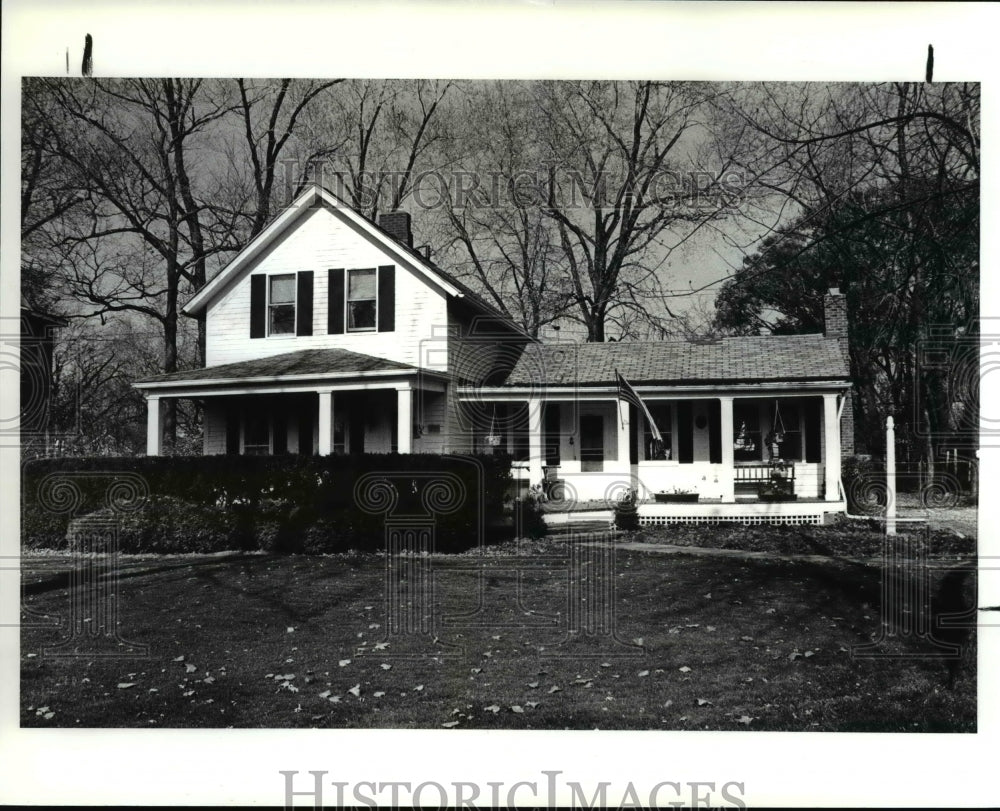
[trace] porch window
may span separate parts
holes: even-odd
[[[269,455],[271,451],[271,442],[270,421],[266,416],[252,415],[247,417],[244,423],[243,450],[244,455]]]
[[[294,335],[296,324],[295,314],[296,282],[295,274],[282,274],[269,276],[268,320],[269,326],[269,335]]]
[[[656,459],[669,460],[673,459],[672,438],[672,411],[670,402],[660,402],[647,400],[646,404],[663,440],[663,446],[661,450],[656,448],[651,428],[647,420],[643,417],[644,433],[644,457],[647,461]]]
[[[377,300],[376,291],[376,269],[353,269],[348,272],[347,306],[348,316],[348,331],[355,331],[374,330],[376,326]]]

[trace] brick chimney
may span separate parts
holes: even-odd
[[[409,213],[402,211],[390,212],[379,216],[379,225],[381,229],[385,231],[398,241],[409,247],[413,248],[413,237],[411,229],[411,222]]]
[[[846,298],[838,288],[830,288],[824,299],[824,335],[828,338],[834,338],[838,340],[841,353],[850,375],[850,363],[848,329],[848,318]],[[847,397],[843,410],[841,422],[841,454],[843,458],[855,454],[853,407],[853,389],[847,392]]]
[[[830,288],[824,299],[824,320],[825,326],[824,333],[826,337],[846,339],[843,346],[846,353],[846,340],[848,336],[848,326],[846,297],[840,292],[839,288]]]

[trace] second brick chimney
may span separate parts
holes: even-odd
[[[379,216],[379,227],[400,242],[409,247],[413,248],[413,237],[411,229],[411,222],[409,213],[402,211],[390,212]]]
[[[850,361],[848,333],[848,318],[846,296],[837,288],[830,288],[824,299],[824,336],[837,339],[844,362],[850,375]],[[841,452],[843,458],[855,453],[853,407],[853,396],[850,389],[847,393],[841,420]]]

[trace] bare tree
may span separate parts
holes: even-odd
[[[445,135],[437,125],[439,108],[453,85],[449,82],[422,80],[356,80],[343,83],[320,103],[311,107],[303,136],[311,158],[327,156],[325,161],[314,161],[307,168],[317,179],[336,187],[356,210],[373,220],[379,211],[397,210],[412,192],[414,182],[422,170],[429,168],[426,158]]]

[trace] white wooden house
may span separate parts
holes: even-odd
[[[537,342],[413,246],[408,214],[395,211],[373,224],[320,186],[310,186],[185,306],[185,313],[206,315],[206,365],[204,369],[161,375],[137,382],[148,402],[147,454],[160,454],[162,399],[197,398],[204,406],[204,453],[211,454],[484,453],[510,453],[521,486],[543,483],[557,497],[589,501],[614,500],[629,486],[651,501],[639,511],[646,522],[683,520],[816,521],[845,507],[839,481],[842,454],[852,452],[845,300],[835,289],[827,297],[827,334],[728,338],[713,343],[669,342],[582,344]],[[625,376],[648,407],[664,439],[655,449],[642,411],[619,397],[616,371]],[[773,474],[772,449],[782,458],[782,485],[794,490],[796,501],[763,502],[760,491]],[[650,497],[675,488],[699,493],[698,504],[656,504]],[[776,427],[783,441],[769,449],[764,442]]]

